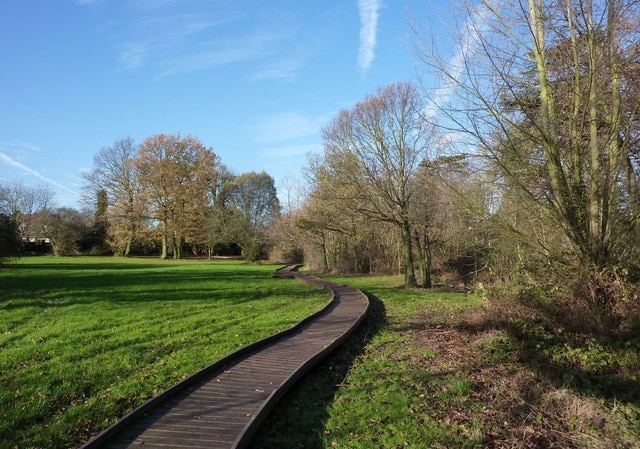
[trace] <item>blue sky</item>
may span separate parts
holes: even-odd
[[[321,153],[320,129],[341,111],[380,87],[395,82],[416,80],[412,35],[406,13],[434,22],[433,2],[412,0],[66,0],[5,1],[0,16],[0,115],[0,181],[19,179],[28,185],[47,184],[56,192],[57,205],[78,207],[83,172],[91,168],[95,152],[128,135],[140,144],[146,137],[162,132],[196,136],[235,173],[266,170],[281,187],[287,179],[299,179],[308,153]]]

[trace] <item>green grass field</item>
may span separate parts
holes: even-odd
[[[640,339],[620,342],[570,333],[513,301],[499,302],[475,294],[401,288],[402,278],[388,276],[328,276],[334,281],[355,286],[372,295],[370,313],[353,337],[303,379],[275,408],[250,445],[255,449],[306,448],[472,448],[495,447],[632,448],[640,445]],[[154,394],[223,355],[288,326],[327,304],[330,295],[294,280],[270,278],[276,266],[221,262],[163,261],[147,259],[77,258],[32,258],[0,273],[0,448],[72,448]]]
[[[75,447],[150,397],[206,365],[243,346],[289,327],[328,303],[331,294],[294,280],[272,278],[276,265],[252,265],[239,262],[163,261],[153,259],[77,258],[34,257],[23,259],[7,268],[0,269],[0,434],[0,448],[54,448]]]

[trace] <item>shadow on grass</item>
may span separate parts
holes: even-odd
[[[19,309],[27,307],[48,308],[64,307],[98,301],[106,301],[115,305],[161,301],[171,301],[200,300],[213,301],[222,300],[242,303],[273,295],[277,286],[265,272],[258,270],[254,272],[246,270],[237,273],[227,269],[220,270],[213,264],[199,268],[184,270],[178,264],[174,267],[159,264],[94,263],[90,264],[36,264],[11,267],[15,274],[25,270],[29,275],[6,277],[0,280],[0,304],[4,310]],[[21,300],[2,304],[3,300],[11,299],[14,295]]]
[[[303,447],[307,449],[319,449],[324,448],[323,440],[324,424],[328,417],[328,411],[334,399],[335,392],[344,380],[355,359],[359,356],[372,338],[388,324],[384,303],[374,296],[365,292],[369,298],[370,306],[366,317],[360,326],[348,340],[301,379],[281,400],[273,409],[262,424],[251,442],[251,447],[257,449],[274,449]]]
[[[550,331],[540,324],[523,320],[512,320],[502,324],[503,328],[514,342],[518,345],[520,361],[529,365],[558,387],[569,388],[578,393],[600,398],[610,401],[622,401],[640,406],[640,384],[635,377],[640,367],[640,340],[624,340],[591,334],[587,336],[569,332],[558,334]]]
[[[482,319],[470,320],[460,319],[452,324],[445,320],[437,325],[443,328],[452,327],[468,335],[479,335],[494,329],[504,332],[507,338],[490,350],[497,362],[515,360],[529,368],[541,378],[558,388],[566,388],[578,394],[614,403],[620,401],[640,407],[640,384],[637,380],[637,374],[640,370],[640,338],[637,333],[623,337],[614,337],[570,328],[565,324],[572,318],[559,316],[557,312],[529,302],[524,306],[518,302],[506,303],[498,300],[489,305],[488,314]]]

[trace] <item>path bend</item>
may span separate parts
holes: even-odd
[[[79,449],[113,448],[148,448],[153,449],[188,448],[199,449],[223,448],[244,449],[267,414],[275,404],[296,381],[352,334],[364,318],[369,306],[368,298],[357,289],[338,284],[296,271],[297,265],[289,265],[276,271],[275,276],[297,278],[303,281],[333,291],[333,299],[328,306],[289,329],[247,346],[213,363],[148,401],[83,445]]]

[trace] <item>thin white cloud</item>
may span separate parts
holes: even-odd
[[[317,119],[309,118],[297,113],[288,112],[290,113],[281,113],[263,117],[257,125],[253,129],[256,141],[265,142],[280,142],[305,137],[313,136],[319,133],[321,125],[325,119]]]
[[[251,77],[251,81],[273,80],[288,81],[293,81],[297,79],[297,73],[302,65],[302,60],[287,60],[267,65],[257,72]]]
[[[4,141],[0,141],[0,147],[8,147],[17,149],[21,150],[36,151],[40,151],[43,150],[39,147],[30,143],[26,142],[15,142],[17,141],[10,142]]]
[[[360,42],[358,60],[358,65],[362,71],[366,71],[370,68],[375,56],[375,50],[377,35],[378,13],[380,6],[380,0],[358,0],[358,6],[361,26],[360,31]]]
[[[143,66],[147,57],[151,44],[148,42],[127,42],[121,45],[122,50],[120,56],[120,66],[121,70],[132,70]]]
[[[134,70],[152,63],[156,69],[163,67],[172,57],[176,59],[202,52],[203,37],[212,29],[238,19],[233,12],[221,11],[213,5],[196,2],[182,2],[174,0],[136,0],[131,3],[133,11],[116,21],[109,23],[100,31],[111,35],[119,52],[119,70]]]
[[[28,167],[21,163],[13,159],[4,153],[0,152],[0,161],[10,166],[17,168],[22,171],[28,174],[32,175],[65,191],[75,194],[76,192],[57,182],[43,175],[37,171]]]
[[[119,51],[119,69],[124,71],[140,69],[149,66],[160,78],[211,69],[223,65],[264,59],[262,67],[246,77],[251,81],[274,79],[284,81],[294,81],[302,61],[290,56],[281,56],[282,63],[272,58],[279,54],[278,43],[285,39],[291,39],[291,30],[279,26],[274,30],[255,23],[249,24],[251,28],[247,29],[245,12],[229,3],[209,0],[129,0],[128,15],[124,16],[121,23],[112,23],[103,32],[110,33]],[[230,32],[233,37],[219,39]]]
[[[129,3],[134,7],[138,9],[147,11],[150,10],[165,8],[169,6],[172,6],[179,3],[184,0],[133,0]]]
[[[164,63],[168,66],[160,75],[164,77],[179,74],[204,70],[221,65],[252,60],[267,56],[271,53],[263,48],[247,45],[243,46],[215,49],[210,51],[206,51],[168,60]]]
[[[133,21],[135,32],[144,35],[155,38],[158,42],[173,43],[177,43],[213,27],[219,26],[227,22],[232,19],[228,17],[218,17],[214,19],[196,12],[178,13],[168,12],[164,14],[155,14],[142,16]]]
[[[448,101],[453,97],[459,81],[464,71],[467,60],[474,52],[478,51],[483,35],[489,30],[490,10],[486,7],[481,5],[471,13],[462,26],[462,30],[460,33],[460,42],[456,47],[454,53],[442,71],[447,73],[441,80],[441,85],[437,88],[426,109],[425,114],[430,117],[435,117],[438,111],[445,107]],[[500,0],[495,0],[496,4]]]
[[[313,144],[288,145],[269,148],[264,150],[263,153],[268,159],[279,159],[300,156],[321,151],[322,147],[318,142]]]

